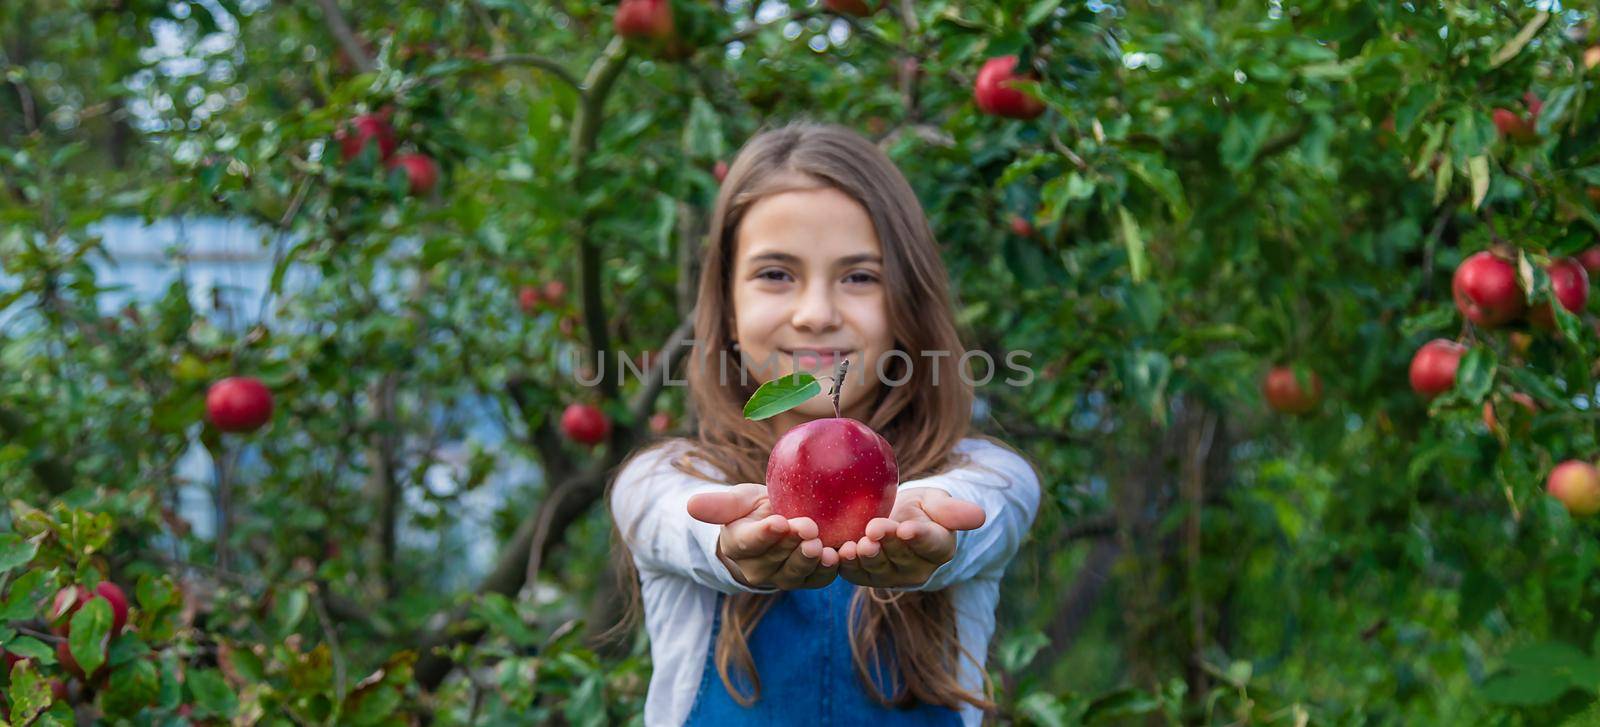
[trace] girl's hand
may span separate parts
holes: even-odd
[[[688,500],[687,509],[690,515],[699,521],[722,526],[718,542],[718,556],[738,581],[752,588],[774,587],[785,590],[820,588],[831,582],[838,573],[839,553],[833,548],[823,546],[818,537],[818,527],[810,517],[787,519],[772,512],[764,484],[743,483],[721,492],[696,494]]]
[[[922,585],[941,566],[953,558],[957,549],[954,531],[975,529],[982,526],[987,516],[977,504],[954,498],[938,488],[912,488],[899,491],[889,518],[876,518],[869,522],[861,540],[843,543],[839,549],[841,576],[858,585],[872,587],[904,588]]]

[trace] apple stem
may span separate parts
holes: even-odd
[[[844,358],[839,363],[835,373],[830,393],[829,395],[832,401],[836,419],[841,417],[839,404],[842,386],[846,372],[848,368],[849,360]]]

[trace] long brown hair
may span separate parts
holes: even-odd
[[[695,345],[688,361],[690,398],[699,422],[692,452],[673,464],[681,470],[708,479],[715,479],[695,465],[690,456],[718,469],[724,482],[764,482],[767,456],[780,434],[770,422],[754,423],[742,418],[743,405],[760,382],[740,374],[740,356],[733,345],[731,279],[739,224],[756,201],[782,192],[830,187],[852,197],[869,215],[881,244],[890,329],[896,332],[895,349],[906,353],[914,365],[897,356],[887,358],[882,378],[906,383],[896,386],[880,385],[867,423],[893,445],[902,480],[926,477],[962,463],[952,448],[968,434],[973,398],[972,387],[957,368],[963,349],[956,326],[946,271],[920,203],[903,175],[880,149],[855,132],[840,126],[800,122],[762,132],[747,142],[730,167],[717,199],[705,248],[694,322]],[[919,702],[957,708],[964,703],[992,710],[991,687],[985,676],[984,694],[973,694],[959,683],[960,659],[976,660],[959,643],[954,609],[948,593],[858,588],[850,604],[851,646],[859,677],[876,700],[890,706]],[[739,594],[722,599],[722,625],[714,649],[714,662],[730,695],[746,706],[758,699],[761,684],[746,640],[777,595]],[[619,548],[619,569],[635,591],[638,584],[625,548]],[[881,689],[873,674],[886,675],[888,690]],[[946,356],[923,357],[923,351],[949,352]],[[886,659],[880,647],[886,645],[893,659]]]

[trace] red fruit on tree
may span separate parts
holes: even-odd
[[[1270,406],[1277,411],[1290,414],[1305,414],[1315,409],[1322,400],[1322,383],[1319,376],[1314,372],[1308,372],[1307,386],[1302,386],[1292,367],[1278,366],[1269,370],[1263,382],[1263,392]]]
[[[1551,263],[1546,269],[1550,279],[1551,291],[1553,295],[1563,308],[1574,313],[1581,313],[1586,303],[1589,291],[1589,281],[1587,272],[1580,262],[1572,258],[1562,258]],[[1536,325],[1548,328],[1554,326],[1554,317],[1548,303],[1540,303],[1531,311],[1530,318]]]
[[[1600,246],[1594,246],[1583,251],[1577,256],[1577,260],[1591,276],[1600,273]]]
[[[573,403],[566,408],[561,418],[561,427],[566,436],[576,442],[592,446],[598,444],[606,439],[610,431],[610,423],[608,417],[599,408],[589,404]]]
[[[106,600],[110,606],[113,619],[110,635],[114,637],[121,634],[128,621],[129,613],[129,605],[124,591],[117,585],[108,581],[101,581],[92,591],[84,586],[76,584],[61,588],[54,598],[50,614],[53,633],[65,637],[70,633],[70,623],[72,616],[91,599],[98,598]]]
[[[1455,271],[1452,282],[1453,296],[1458,310],[1476,325],[1493,328],[1508,323],[1523,313],[1526,303],[1513,265],[1487,251],[1481,251],[1467,258]]]
[[[1410,384],[1415,392],[1425,398],[1430,399],[1454,387],[1457,369],[1461,358],[1468,349],[1463,345],[1446,339],[1435,339],[1423,345],[1415,354],[1410,364],[1409,375]]]
[[[64,702],[68,700],[69,696],[68,686],[65,682],[59,679],[52,679],[50,684],[53,700],[60,702]]]
[[[1580,460],[1568,460],[1554,467],[1547,480],[1547,493],[1559,500],[1568,510],[1570,514],[1576,517],[1588,517],[1600,511],[1600,470],[1590,463]]]
[[[787,518],[809,517],[817,524],[822,544],[834,548],[863,536],[867,525],[872,519],[890,515],[898,487],[898,470],[894,452],[888,442],[868,426],[850,418],[820,418],[797,426],[782,435],[769,455],[766,480],[772,511]]]
[[[616,34],[625,38],[634,39],[669,40],[674,34],[674,26],[671,8],[668,0],[622,0],[617,9],[613,23]]]
[[[566,284],[559,280],[550,280],[545,283],[542,288],[542,292],[546,303],[553,305],[560,304],[566,293]]]
[[[988,114],[1017,119],[1033,119],[1045,112],[1045,105],[1039,100],[1011,86],[1012,80],[1039,80],[1031,73],[1016,74],[1017,56],[1009,55],[992,58],[985,62],[977,75],[974,87],[974,100],[980,111]]]
[[[669,431],[672,425],[672,418],[670,414],[666,412],[657,412],[650,417],[648,424],[650,431],[656,434],[663,434]]]
[[[253,377],[229,377],[214,383],[208,390],[206,398],[207,418],[219,429],[226,432],[249,432],[258,429],[271,419],[273,408],[273,397],[265,385]]]
[[[407,176],[410,193],[418,196],[425,195],[433,189],[439,178],[439,169],[435,161],[427,155],[418,153],[398,154],[389,161],[390,168],[401,168]]]
[[[1010,220],[1010,228],[1013,234],[1025,238],[1034,236],[1035,229],[1031,222],[1020,216],[1013,215]]]
[[[1501,136],[1519,143],[1526,143],[1535,139],[1534,125],[1531,119],[1506,108],[1495,108],[1492,113],[1492,119]]]
[[[359,155],[369,142],[377,142],[380,160],[389,160],[397,145],[392,129],[386,119],[381,116],[373,114],[364,114],[356,117],[337,133],[336,137],[340,143],[342,159],[350,161]]]
[[[876,11],[864,0],[824,0],[823,5],[828,11],[839,14],[860,17],[867,17]]]
[[[519,306],[524,313],[530,315],[536,311],[542,301],[542,297],[538,288],[531,286],[523,286],[518,293],[518,300]]]
[[[713,167],[713,176],[720,185],[725,179],[729,170],[729,166],[726,161],[721,160],[717,160]]]
[[[0,648],[0,657],[3,657],[3,662],[5,673],[9,674],[13,666],[24,659],[24,657]]]

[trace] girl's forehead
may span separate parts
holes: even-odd
[[[810,259],[879,254],[881,246],[869,215],[857,202],[842,192],[831,188],[784,192],[767,197],[754,204],[741,223],[736,238],[736,252],[741,260],[773,256]]]

